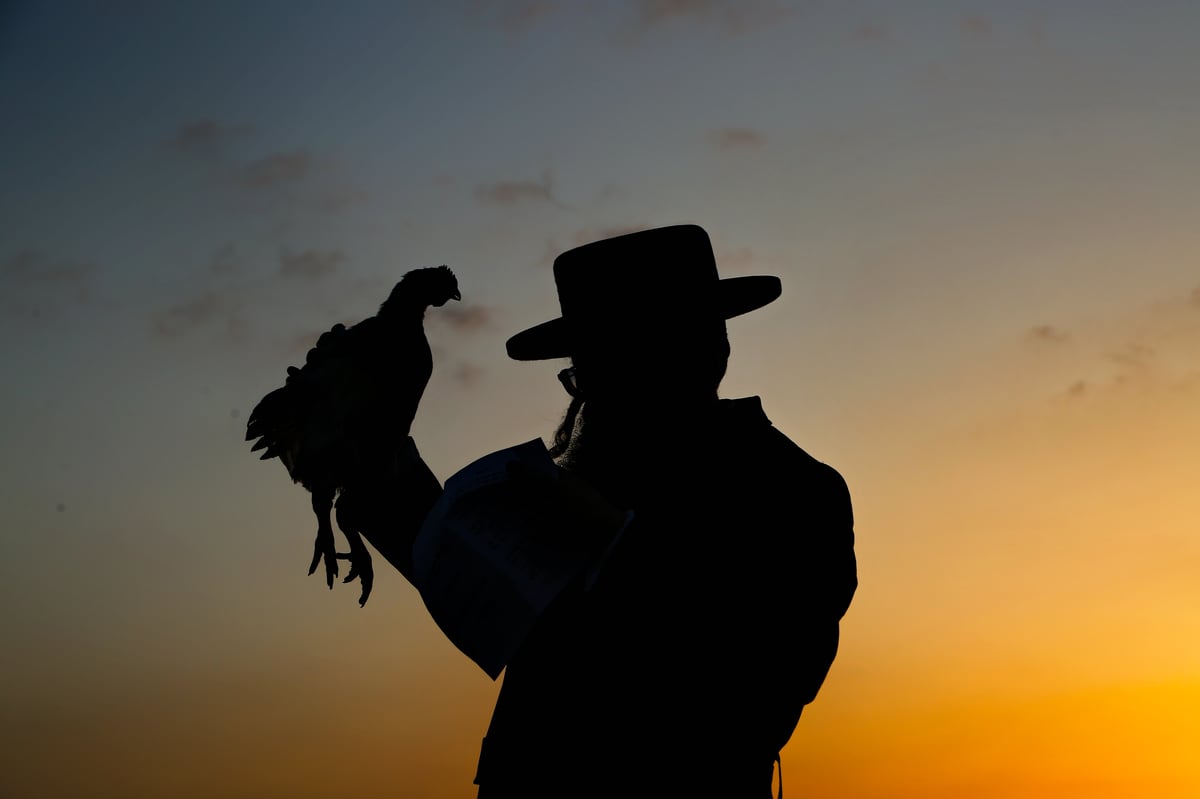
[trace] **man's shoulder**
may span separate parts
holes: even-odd
[[[742,398],[721,400],[723,417],[725,422],[739,444],[748,448],[755,458],[774,468],[792,472],[802,472],[817,480],[844,487],[845,481],[837,469],[815,457],[775,426],[764,411],[760,396],[751,396]]]

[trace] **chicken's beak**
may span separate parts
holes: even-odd
[[[458,290],[452,295],[452,299],[453,299],[457,301],[461,301],[461,294]]]

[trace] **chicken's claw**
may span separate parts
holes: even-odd
[[[337,558],[332,528],[321,524],[318,529],[314,545],[314,554],[307,573],[311,576],[316,570],[320,562],[324,557],[327,586],[332,589],[334,579],[338,574]]]
[[[348,583],[357,578],[360,580],[362,590],[359,600],[360,607],[364,606],[371,592],[373,585],[373,569],[371,556],[358,532],[345,532],[350,548],[350,552],[336,554],[336,558],[350,561],[350,569],[342,583]]]

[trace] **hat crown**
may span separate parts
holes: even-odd
[[[718,274],[715,255],[707,232],[698,225],[684,224],[637,231],[577,246],[560,254],[554,261],[553,269],[562,316],[512,336],[506,345],[510,356],[519,360],[537,360],[572,356],[586,349],[619,347],[662,339],[678,339],[694,330],[699,330],[767,304],[780,296],[780,281],[777,277],[757,276],[721,279]]]
[[[595,326],[603,319],[628,327],[681,318],[718,316],[714,291],[719,280],[714,253],[707,233],[697,225],[680,225],[634,232],[586,244],[564,252],[555,259],[553,270],[563,317],[576,330]]]

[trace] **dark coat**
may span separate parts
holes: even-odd
[[[662,465],[662,477],[635,507],[633,519],[591,590],[570,590],[553,606],[507,668],[481,754],[476,780],[480,799],[605,796],[701,796],[765,798],[770,795],[774,759],[793,732],[804,706],[814,699],[837,652],[839,623],[857,587],[851,500],[839,472],[813,458],[771,425],[755,397],[722,401],[710,430],[701,431],[696,449]]]

